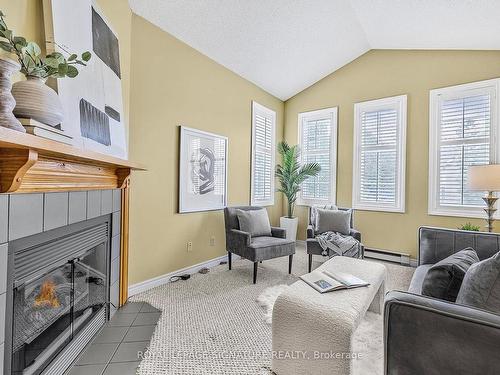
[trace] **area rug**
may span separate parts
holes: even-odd
[[[352,371],[352,375],[383,374],[383,361],[384,357],[383,342],[383,321],[381,315],[368,311],[353,336],[352,343],[352,353],[361,353],[361,356],[352,361],[353,365]],[[257,303],[263,308],[265,322],[271,325],[273,307],[279,295],[288,289],[289,285],[278,285],[267,288],[257,299]]]
[[[271,314],[265,311],[257,301],[268,288],[278,286],[282,288],[298,280],[298,276],[307,272],[307,255],[302,247],[298,247],[291,276],[287,273],[288,257],[267,261],[259,264],[257,284],[252,284],[253,264],[247,260],[238,260],[233,262],[233,268],[230,272],[225,265],[217,266],[205,275],[199,274],[193,275],[190,280],[166,284],[133,297],[131,301],[144,301],[161,310],[162,314],[148,349],[141,362],[138,371],[139,375],[218,374],[271,374],[271,326],[268,322]],[[360,346],[364,346],[367,354],[372,346],[381,347],[381,343],[374,332],[382,333],[381,326],[377,327],[381,320],[368,314],[360,326],[360,330],[365,331],[354,344]],[[406,290],[414,269],[387,264],[389,273],[388,288],[393,289]],[[270,296],[278,295],[278,289],[267,291]],[[362,372],[362,374],[377,374],[379,370]],[[380,355],[372,351],[375,358]],[[361,374],[357,368],[356,373]]]

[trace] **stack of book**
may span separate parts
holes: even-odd
[[[59,128],[53,127],[42,123],[32,119],[20,118],[18,119],[26,130],[27,133],[44,138],[49,139],[71,145],[73,137],[66,135],[64,131]]]

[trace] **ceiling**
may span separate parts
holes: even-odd
[[[371,49],[500,49],[500,0],[129,0],[132,11],[224,66],[282,100],[286,100]]]

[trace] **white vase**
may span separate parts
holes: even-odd
[[[291,218],[285,217],[280,217],[280,227],[284,229],[286,229],[286,237],[287,239],[296,240],[297,229],[298,225],[298,218],[296,217]]]
[[[11,78],[13,73],[20,70],[20,65],[13,60],[6,58],[0,57],[0,126],[19,131],[25,132],[24,128],[14,115],[13,110],[16,104],[15,100],[11,92],[12,87]]]
[[[54,126],[59,125],[63,119],[63,108],[57,93],[51,88],[45,84],[46,80],[41,78],[28,76],[27,80],[17,82],[13,85],[12,94],[16,101],[16,106],[13,111],[17,118],[26,118],[35,120],[47,125]]]

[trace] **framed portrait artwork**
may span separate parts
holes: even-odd
[[[180,131],[179,181],[179,213],[215,210],[223,209],[227,204],[227,164],[228,142],[227,137],[181,126]]]

